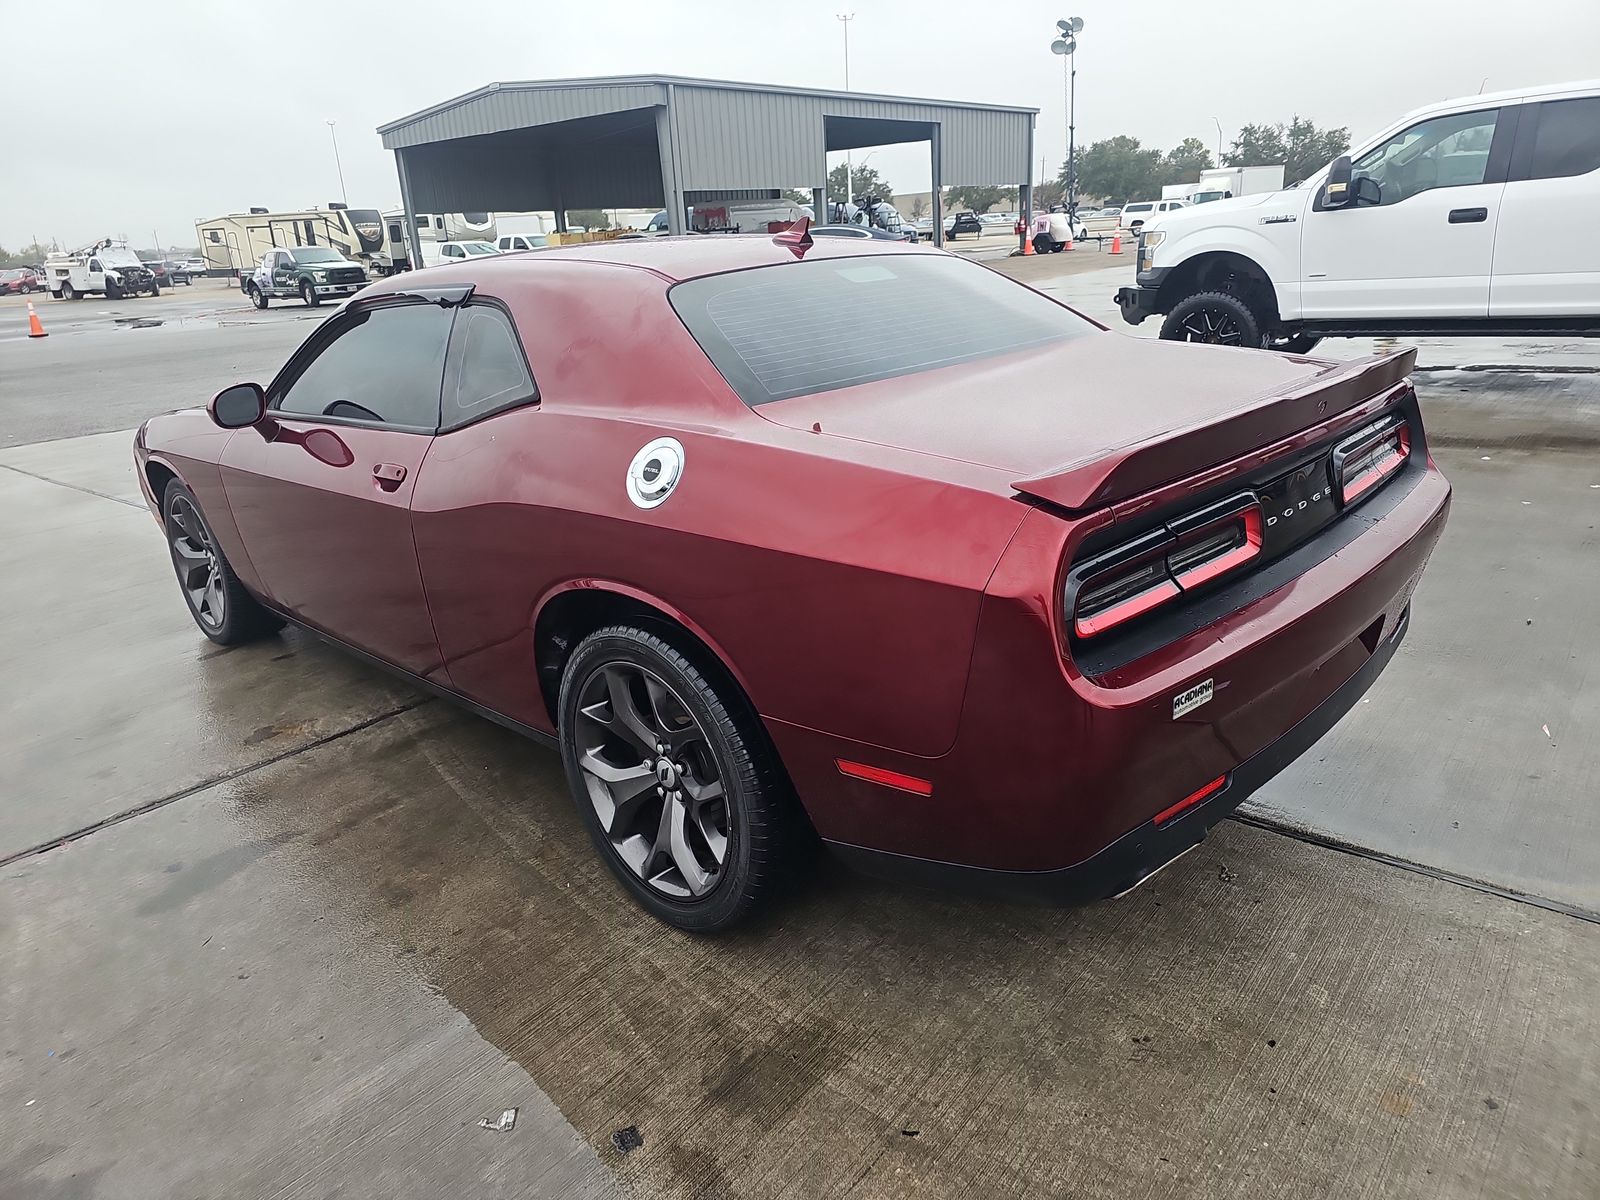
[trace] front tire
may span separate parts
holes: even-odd
[[[301,298],[308,307],[317,307],[321,302],[314,289],[312,284],[308,281],[302,281],[300,288]]]
[[[1248,306],[1236,296],[1220,292],[1202,292],[1184,299],[1173,308],[1163,323],[1159,335],[1161,339],[1260,348],[1264,343],[1257,318]]]
[[[561,752],[572,794],[598,851],[635,901],[661,920],[689,932],[713,933],[734,925],[774,889],[782,866],[796,858],[802,841],[786,779],[751,707],[733,683],[712,679],[667,638],[641,628],[621,625],[599,629],[581,642],[563,669],[558,710]]]
[[[167,486],[163,500],[163,522],[176,575],[191,615],[204,635],[220,645],[234,645],[276,632],[284,621],[262,607],[238,580],[205,520],[194,494],[175,478]]]

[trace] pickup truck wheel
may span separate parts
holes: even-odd
[[[312,284],[308,281],[302,281],[300,288],[300,295],[305,304],[309,307],[317,307],[320,303],[320,299],[315,292]]]
[[[1322,339],[1318,336],[1303,334],[1297,334],[1289,337],[1269,340],[1267,348],[1275,351],[1294,354],[1308,354]]]
[[[64,285],[62,289],[52,293],[54,298],[71,300],[77,298],[70,285]]]
[[[1048,234],[1041,233],[1035,236],[1033,240],[1034,249],[1036,254],[1045,254],[1050,252],[1053,248],[1053,243]]]
[[[1265,344],[1257,318],[1240,299],[1230,294],[1218,292],[1204,292],[1186,298],[1173,308],[1163,323],[1160,332],[1160,339],[1260,348]]]
[[[248,286],[248,293],[252,302],[257,309],[264,310],[268,308],[269,303],[269,299],[261,289],[253,282]]]

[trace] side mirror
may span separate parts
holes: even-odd
[[[266,402],[263,387],[254,383],[244,383],[231,386],[217,393],[208,404],[207,411],[214,423],[224,429],[241,429],[259,424],[265,414]]]
[[[1352,203],[1353,197],[1350,187],[1352,171],[1351,159],[1347,156],[1340,156],[1331,163],[1322,194],[1322,204],[1324,208],[1342,208]]]

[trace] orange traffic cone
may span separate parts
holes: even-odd
[[[1071,252],[1075,250],[1074,240],[1070,234],[1064,245],[1064,252]]]
[[[1022,256],[1031,256],[1036,253],[1034,247],[1032,238],[1024,236],[1023,241]]]
[[[48,336],[44,329],[31,301],[27,305],[29,324],[29,338],[42,338]]]
[[[1110,252],[1113,256],[1122,254],[1120,233],[1116,233],[1113,238],[1112,247]]]

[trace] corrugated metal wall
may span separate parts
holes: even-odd
[[[496,85],[381,129],[384,148],[392,149],[497,132],[664,104],[665,86],[653,83],[560,87]]]
[[[383,128],[385,147],[404,148],[417,211],[524,211],[559,207],[646,206],[665,204],[654,130],[588,139],[583,119],[671,105],[681,192],[717,193],[747,189],[810,188],[823,182],[829,118],[897,122],[884,130],[886,142],[905,133],[907,123],[942,127],[940,178],[945,185],[1026,183],[1032,111],[954,105],[888,98],[747,88],[665,79],[570,86],[496,85]],[[549,128],[563,122],[580,122],[557,133]],[[626,117],[605,124],[628,124]]]

